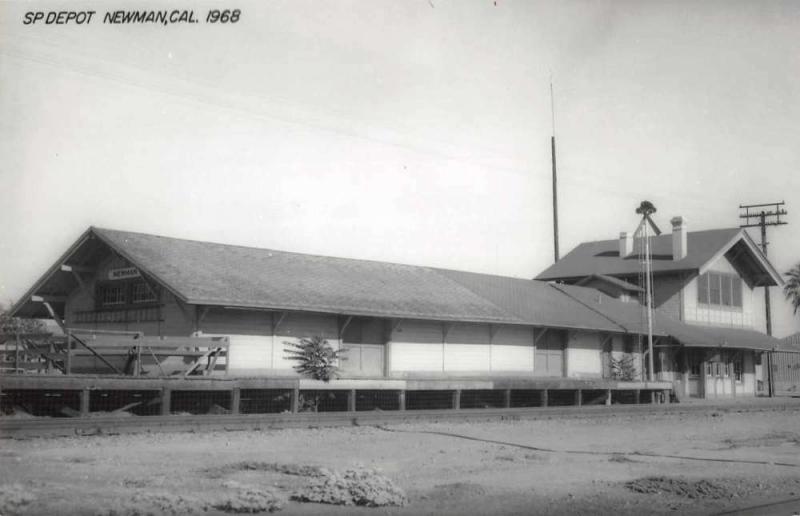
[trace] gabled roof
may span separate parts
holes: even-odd
[[[85,266],[98,265],[111,251],[124,258],[139,269],[145,277],[162,285],[185,304],[301,311],[349,315],[523,325],[623,333],[647,333],[640,304],[618,301],[594,289],[570,285],[560,285],[525,279],[372,261],[328,257],[188,240],[90,227],[12,309],[12,315],[27,317],[46,317],[40,303],[31,302],[31,295],[63,295],[75,287],[75,279],[61,265]],[[689,327],[656,310],[654,335],[674,337],[687,345],[745,346],[752,341],[754,349],[777,340],[752,331]]]
[[[683,323],[675,319],[656,308],[653,312],[653,336],[670,336],[686,347],[698,347],[771,350],[781,347],[781,341],[765,334],[750,329],[727,327],[714,327]],[[642,306],[637,303],[619,301],[598,291],[565,284],[551,284],[554,288],[579,301],[587,307],[600,313],[622,325],[628,332],[643,335],[647,334],[646,314]]]
[[[702,272],[723,255],[728,257],[744,276],[748,277],[752,285],[782,285],[783,279],[744,230],[740,228],[730,228],[691,232],[687,233],[687,256],[679,260],[672,260],[672,234],[667,234],[651,237],[652,269],[654,274],[685,271]],[[538,275],[535,279],[544,280],[576,280],[590,275],[635,276],[639,274],[642,268],[640,255],[636,252],[626,257],[619,257],[619,240],[603,240],[581,243],[557,262]]]
[[[31,317],[44,315],[39,304],[30,302],[30,296],[39,293],[62,294],[74,287],[71,276],[59,272],[60,263],[80,264],[76,257],[95,256],[86,249],[101,242],[188,304],[405,318],[533,325],[621,332],[621,327],[551,289],[544,282],[374,261],[328,257],[173,238],[91,227],[27,294],[13,309],[14,314]]]

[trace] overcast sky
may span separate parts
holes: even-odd
[[[554,83],[560,186],[561,254],[583,241],[611,238],[637,225],[636,206],[645,198],[657,205],[656,221],[667,230],[671,216],[684,215],[692,230],[738,226],[738,204],[786,200],[790,225],[770,229],[770,256],[781,272],[800,261],[800,117],[800,5],[799,1],[553,2],[468,0],[240,1],[228,5],[242,9],[239,23],[226,25],[103,25],[104,10],[126,6],[125,2],[0,2],[0,174],[3,208],[0,229],[0,301],[16,300],[89,225],[301,252],[435,266],[531,278],[552,263],[549,78]],[[26,10],[98,10],[91,26],[22,25]],[[193,8],[198,18],[227,3],[135,2],[138,9]],[[800,328],[776,289],[775,335],[782,336]]]

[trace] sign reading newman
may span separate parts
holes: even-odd
[[[136,267],[127,267],[125,268],[121,268],[109,269],[108,274],[108,280],[119,280],[140,277],[141,275],[139,271]]]

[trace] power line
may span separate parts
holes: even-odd
[[[743,205],[739,206],[740,211],[745,210],[739,216],[740,219],[744,219],[744,223],[740,224],[740,228],[759,227],[761,235],[761,250],[766,258],[768,245],[766,230],[767,226],[775,226],[788,224],[785,220],[781,220],[781,216],[785,216],[788,212],[783,208],[785,204],[784,200],[779,202]],[[766,326],[767,334],[772,336],[772,328],[770,303],[769,286],[765,286],[765,304]]]

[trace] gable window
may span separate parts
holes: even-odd
[[[699,276],[697,281],[698,289],[698,302],[702,304],[742,308],[742,280],[734,274],[730,274],[714,272],[708,272]]]
[[[133,283],[131,287],[131,300],[133,304],[140,303],[153,302],[157,300],[155,294],[148,284],[142,281],[142,282]]]
[[[102,306],[118,306],[126,304],[126,292],[125,285],[107,285],[101,289],[101,295],[100,297]]]
[[[142,307],[147,305],[151,305],[158,302],[158,293],[153,290],[146,282],[139,279],[124,281],[108,281],[98,282],[96,299],[98,309],[112,309]]]

